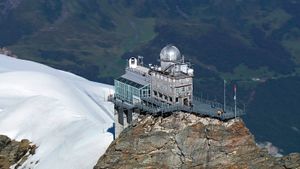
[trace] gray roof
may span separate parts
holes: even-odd
[[[131,72],[126,72],[125,74],[118,78],[116,80],[129,85],[137,88],[141,88],[147,85],[149,85],[149,82],[146,81],[146,77],[139,74],[138,74]]]
[[[125,78],[121,77],[117,78],[116,80],[129,85],[139,89],[140,88],[144,87],[144,85],[139,84]]]
[[[129,80],[142,85],[144,86],[149,84],[149,82],[147,80],[148,77],[134,72],[126,71],[127,72],[123,75],[121,77]]]

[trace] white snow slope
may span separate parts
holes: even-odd
[[[106,97],[114,92],[112,86],[92,82],[70,73],[54,69],[44,65],[29,61],[22,60],[0,55],[0,133],[17,140],[28,139],[38,146],[36,154],[30,157],[22,167],[27,168],[48,169],[86,169],[93,168],[99,158],[104,152],[113,139],[113,135],[107,131],[113,124],[113,104],[106,101]]]

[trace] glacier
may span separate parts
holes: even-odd
[[[113,140],[113,134],[108,131],[113,125],[113,104],[107,101],[107,96],[114,93],[112,86],[94,82],[88,80],[71,73],[55,69],[45,65],[30,61],[23,60],[10,57],[0,54],[0,133],[17,140],[28,139],[34,144],[38,146],[36,153],[27,160],[20,168],[53,169],[86,169],[93,168],[99,158]]]

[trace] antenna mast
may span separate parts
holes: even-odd
[[[222,111],[226,112],[226,81],[224,78],[224,97],[223,95],[224,99],[224,103],[223,108],[224,110]]]
[[[138,64],[142,66],[143,66],[144,62],[143,64],[143,58],[145,57],[141,56],[138,56]]]
[[[237,99],[236,95],[237,89],[236,85],[234,85],[234,105],[235,103],[234,107],[235,119],[236,117],[236,112],[237,106],[236,105]]]

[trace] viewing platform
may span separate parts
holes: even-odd
[[[110,98],[109,96],[109,101],[113,102],[117,107],[121,107],[125,109],[139,109],[140,112],[153,115],[156,116],[161,116],[180,111],[192,113],[201,116],[205,116],[215,118],[222,120],[227,120],[244,115],[245,114],[244,110],[238,108],[237,107],[235,112],[234,107],[226,106],[225,112],[223,108],[223,104],[216,102],[195,97],[193,99],[193,106],[188,106],[177,104],[170,105],[159,101],[151,97],[146,97],[142,98],[141,97],[142,101],[134,104],[130,104],[126,102],[123,102],[119,99],[112,96]]]

